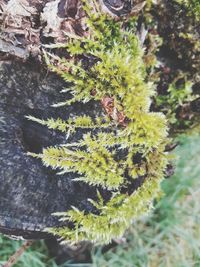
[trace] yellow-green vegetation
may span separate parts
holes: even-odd
[[[155,98],[156,104],[159,109],[160,110],[165,114],[168,120],[174,131],[180,131],[179,126],[188,126],[192,127],[194,123],[194,122],[187,113],[188,117],[184,118],[186,117],[180,118],[182,117],[178,114],[178,109],[182,109],[188,104],[199,97],[199,95],[194,95],[193,91],[192,90],[192,82],[185,80],[187,81],[183,81],[181,85],[177,86],[175,81],[171,84],[169,86],[167,92],[167,94],[163,95],[157,95]]]
[[[200,182],[200,168],[199,164],[200,156],[200,142],[199,135],[179,138],[180,146],[173,152],[177,155],[176,162],[176,173],[169,179],[167,179],[161,184],[165,195],[155,206],[155,210],[151,215],[135,221],[127,232],[124,240],[121,240],[121,244],[114,247],[105,254],[101,253],[100,247],[93,255],[93,263],[90,267],[130,267],[134,266],[141,267],[187,267],[189,266],[200,267],[200,246],[199,242],[200,234],[200,192],[199,188]]]
[[[72,98],[57,104],[57,106],[68,105],[77,102],[101,101],[105,111],[103,117],[92,118],[85,116],[71,118],[67,121],[48,119],[47,121],[28,117],[52,129],[56,129],[71,135],[78,128],[88,128],[88,133],[75,143],[68,143],[63,146],[44,148],[42,154],[30,154],[40,159],[45,166],[49,166],[64,173],[71,172],[78,173],[75,182],[82,181],[92,186],[97,192],[97,199],[88,199],[98,212],[88,212],[84,210],[79,210],[75,207],[68,211],[54,214],[60,217],[62,221],[72,222],[73,227],[61,227],[46,230],[60,237],[62,241],[71,242],[78,242],[84,240],[90,240],[96,243],[109,243],[112,238],[119,238],[130,225],[133,219],[148,211],[151,207],[153,199],[161,194],[160,186],[167,163],[167,154],[165,150],[167,139],[167,133],[166,120],[163,114],[150,112],[151,97],[154,93],[154,86],[148,81],[143,60],[143,49],[137,36],[130,29],[122,28],[121,22],[115,22],[106,15],[101,14],[95,1],[93,2],[96,12],[92,10],[91,6],[84,1],[84,8],[88,16],[87,23],[89,27],[88,38],[75,37],[69,36],[69,41],[66,48],[70,55],[70,60],[45,54],[50,69],[62,76],[64,80],[73,84],[69,89]],[[95,63],[87,69],[83,67],[82,61],[77,59],[86,55],[95,59]],[[96,186],[107,189],[112,193],[112,197],[105,203]],[[141,180],[141,187],[133,188],[133,183],[136,178]],[[93,132],[93,128],[98,128],[98,132]],[[139,161],[133,160],[139,157]]]
[[[200,267],[200,245],[199,241],[200,237],[200,192],[199,188],[200,182],[200,167],[199,163],[200,157],[200,140],[199,135],[179,139],[180,145],[174,152],[177,155],[176,160],[176,173],[169,179],[167,179],[161,184],[165,195],[156,205],[153,213],[138,220],[135,220],[127,232],[124,239],[117,241],[120,243],[105,253],[101,252],[102,247],[97,247],[92,254],[92,263],[75,263],[71,260],[62,266],[75,267],[130,267],[134,266],[141,267],[152,267],[156,266],[167,267],[186,267],[191,266]],[[14,267],[57,267],[58,265],[48,258],[48,253],[43,242],[37,242],[32,246],[20,257],[18,262]],[[5,237],[0,236],[0,265],[5,263],[9,256],[13,254],[20,245],[21,241],[12,240]]]
[[[19,257],[17,262],[12,266],[17,267],[25,267],[29,266],[30,267],[57,267],[59,266],[55,263],[54,259],[49,259],[48,250],[43,241],[37,241],[26,250],[24,252],[21,257]],[[23,245],[24,241],[18,240],[10,239],[6,236],[0,235],[0,266],[4,266],[7,262],[9,258],[10,257]],[[63,266],[58,265],[61,267]]]
[[[189,14],[193,16],[195,16],[196,20],[199,21],[200,21],[200,4],[199,0],[177,0],[177,2],[178,2],[185,5],[188,10]]]

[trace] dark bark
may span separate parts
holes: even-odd
[[[71,205],[90,211],[92,208],[87,200],[88,196],[95,199],[96,193],[88,185],[71,181],[76,176],[70,173],[64,176],[58,176],[55,171],[45,168],[40,161],[25,154],[29,151],[38,153],[42,151],[42,148],[65,142],[65,135],[58,132],[51,131],[46,128],[26,119],[25,115],[31,114],[41,118],[54,117],[54,118],[61,117],[65,119],[72,115],[79,115],[83,113],[94,116],[95,111],[99,112],[98,104],[92,103],[86,105],[78,104],[63,108],[55,109],[50,105],[62,99],[59,91],[64,85],[59,77],[47,73],[41,70],[35,70],[36,65],[17,63],[16,61],[1,64],[0,73],[0,181],[0,228],[2,232],[34,238],[43,238],[44,234],[38,235],[38,232],[43,232],[43,229],[50,226],[56,226],[60,225],[56,217],[52,216],[53,212],[68,210]],[[83,133],[78,131],[75,136],[67,141],[69,142],[77,140]],[[106,197],[110,196],[106,192],[102,192]]]

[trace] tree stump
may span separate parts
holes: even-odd
[[[27,152],[40,153],[44,147],[62,144],[66,143],[66,136],[58,132],[50,131],[46,127],[27,120],[25,116],[29,114],[42,119],[57,118],[68,119],[70,115],[76,116],[85,114],[92,117],[102,112],[102,107],[97,102],[90,102],[86,104],[75,104],[66,107],[52,108],[52,104],[65,100],[66,96],[60,95],[60,90],[70,85],[64,83],[61,78],[47,71],[42,62],[42,49],[52,43],[65,43],[67,39],[66,33],[69,34],[87,37],[87,32],[84,12],[81,5],[81,0],[0,0],[0,163],[0,232],[10,235],[20,236],[27,239],[36,239],[47,238],[51,236],[43,230],[48,227],[58,226],[62,224],[51,213],[69,210],[72,205],[82,210],[94,211],[94,207],[87,201],[88,197],[96,200],[96,191],[84,183],[72,181],[76,174],[56,175],[56,172],[43,166],[41,162],[27,155]],[[102,11],[110,14],[114,19],[141,11],[145,4],[144,0],[99,0]],[[181,63],[177,68],[175,60],[170,59],[170,63],[164,63],[163,71],[164,81],[167,80],[165,90],[173,79],[168,77],[167,64],[174,70],[179,70]],[[138,36],[143,44],[147,32],[143,27],[143,18],[141,14],[138,24]],[[163,24],[158,22],[158,31],[163,38],[162,32],[170,32],[164,20]],[[74,136],[69,138],[68,142],[75,142],[83,135],[83,131],[77,131]],[[104,199],[109,199],[110,194],[107,190],[99,189]],[[167,59],[166,52],[167,42],[160,56],[163,62]],[[193,109],[197,110],[196,106],[199,106],[199,98],[193,104]],[[196,78],[196,69],[199,65],[199,61],[195,62],[194,72]],[[140,187],[139,183],[136,178],[134,188]],[[154,16],[159,20],[160,11]],[[174,59],[178,59],[178,54]],[[173,47],[170,42],[170,48]],[[165,8],[165,12],[169,10]]]

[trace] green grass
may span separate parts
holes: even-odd
[[[48,254],[48,252],[43,242],[39,241],[40,242],[35,242],[30,248],[25,251],[18,261],[14,266],[15,267],[57,267],[57,266],[53,260],[54,259],[49,259]],[[24,243],[21,241],[12,240],[6,237],[2,236],[0,236],[0,266],[7,261],[10,256]]]
[[[181,145],[176,149],[175,153],[177,156],[176,162],[177,166],[175,175],[163,182],[163,188],[165,195],[157,204],[153,213],[141,219],[134,222],[131,228],[127,233],[121,244],[104,254],[101,253],[101,248],[96,249],[93,253],[93,263],[88,265],[78,264],[66,264],[65,267],[162,267],[200,267],[200,171],[200,139],[198,135],[191,137],[183,137],[180,139]],[[26,251],[14,267],[55,267],[57,266],[53,260],[49,258],[47,250],[43,242],[36,242],[31,248]],[[11,240],[7,238],[0,236],[0,265],[8,259],[14,252],[20,246],[21,242]]]

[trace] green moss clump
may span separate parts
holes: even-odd
[[[89,38],[69,38],[69,43],[65,46],[70,55],[69,60],[45,54],[49,67],[63,77],[64,80],[73,84],[70,90],[72,98],[57,104],[57,106],[66,105],[79,101],[86,103],[91,100],[100,101],[105,109],[104,115],[95,119],[85,116],[71,118],[67,121],[49,119],[45,121],[30,117],[29,118],[47,126],[51,129],[56,129],[71,134],[78,128],[87,128],[88,132],[77,143],[67,144],[61,147],[51,147],[43,149],[43,153],[31,155],[41,159],[44,165],[57,169],[63,173],[68,172],[78,173],[76,182],[81,180],[90,185],[96,190],[96,186],[105,188],[111,192],[113,196],[106,203],[97,190],[98,200],[88,199],[99,212],[95,213],[79,210],[75,207],[68,211],[54,214],[60,217],[62,221],[72,222],[73,227],[66,227],[46,229],[50,232],[60,237],[63,242],[78,242],[84,240],[89,240],[96,243],[109,243],[112,238],[120,237],[129,226],[133,219],[148,211],[151,207],[153,199],[160,194],[160,182],[162,181],[167,163],[167,154],[165,150],[167,139],[167,129],[165,116],[160,113],[150,112],[151,97],[154,93],[154,86],[146,81],[146,72],[143,60],[143,50],[137,36],[129,30],[122,29],[120,22],[115,22],[106,15],[99,14],[95,0],[96,12],[84,0],[84,8],[88,15],[87,22],[90,28]],[[95,62],[88,68],[84,68],[80,58],[85,55],[94,58]],[[141,180],[141,186],[135,190],[131,190],[132,183],[136,178]],[[140,161],[133,161],[139,155]],[[98,133],[94,132],[93,128],[98,128]],[[123,157],[116,156],[123,153]]]
[[[194,15],[190,11],[193,5],[199,6],[199,1],[192,1],[177,0],[173,1],[163,1],[156,6],[152,6],[151,14],[152,14],[153,29],[159,36],[163,42],[158,53],[157,59],[160,64],[160,67],[154,69],[152,77],[158,79],[157,94],[154,99],[155,101],[152,106],[152,109],[163,112],[166,116],[169,123],[170,133],[176,134],[187,130],[194,127],[199,122],[199,113],[198,108],[194,108],[194,102],[198,103],[199,93],[195,88],[198,87],[200,63],[200,47],[198,22]]]
[[[191,120],[192,119],[192,115],[190,110],[189,109],[190,113],[189,114],[188,110],[190,103],[199,97],[199,95],[194,95],[192,88],[193,85],[192,82],[186,80],[182,82],[182,84],[178,86],[177,87],[176,80],[174,82],[170,84],[166,94],[162,95],[161,94],[156,96],[155,99],[156,104],[157,108],[165,114],[171,127],[170,127],[174,132],[177,131],[181,131],[181,129],[185,128],[192,127],[195,121]]]
[[[185,5],[185,6],[188,10],[188,14],[192,16],[195,16],[196,20],[199,21],[200,21],[200,4],[199,0],[177,0],[177,2]]]

